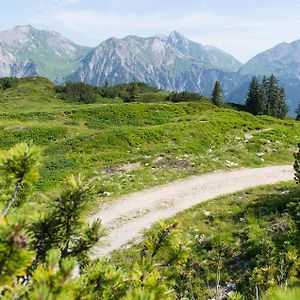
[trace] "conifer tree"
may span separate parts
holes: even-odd
[[[296,112],[297,113],[296,117],[296,121],[300,121],[300,101],[297,109]]]
[[[260,84],[259,87],[258,94],[257,109],[258,113],[257,114],[261,115],[265,114],[266,110],[267,101],[266,94],[263,84]]]
[[[217,106],[221,106],[222,102],[223,102],[222,97],[222,90],[221,85],[219,81],[216,81],[214,87],[212,94],[212,98],[211,99],[213,104]]]
[[[135,77],[132,83],[131,81],[129,88],[128,89],[128,95],[124,100],[124,102],[136,102],[140,100],[137,94],[137,83]]]
[[[298,151],[294,154],[295,160],[294,165],[293,165],[295,173],[293,174],[295,175],[294,178],[297,184],[300,184],[300,142],[298,145]]]
[[[278,96],[276,108],[276,112],[274,116],[280,118],[280,119],[284,119],[288,111],[288,107],[286,101],[285,92],[284,88],[279,88],[278,92]]]
[[[278,96],[279,92],[278,87],[278,82],[275,76],[273,74],[267,79],[266,86],[266,92],[267,98],[266,109],[266,113],[271,116],[275,116],[277,111],[278,111]]]
[[[13,206],[17,203],[18,197],[24,184],[30,185],[39,179],[39,172],[40,154],[36,147],[31,144],[21,143],[15,146],[7,152],[7,154],[0,158],[0,174],[5,176],[7,180],[12,181],[14,188],[13,194],[10,198],[5,208],[2,213],[3,218],[7,216]]]
[[[105,79],[104,88],[108,88],[109,84],[107,79]]]
[[[255,115],[264,114],[283,119],[286,115],[288,111],[288,107],[286,103],[285,92],[283,88],[278,86],[278,81],[274,75],[272,75],[268,78],[264,77],[260,85],[255,77],[251,81],[249,88],[248,94],[245,105],[247,110],[251,113]]]
[[[88,261],[88,252],[99,240],[103,235],[104,232],[99,220],[94,221],[92,224],[86,224],[82,216],[85,212],[90,201],[94,199],[93,186],[91,182],[86,183],[81,177],[70,176],[64,191],[58,196],[48,203],[47,212],[41,219],[31,225],[31,229],[33,237],[33,244],[37,254],[37,261],[44,261],[48,251],[52,249],[60,249],[62,258],[69,257],[75,257],[81,263]]]
[[[260,107],[259,103],[260,97],[259,98],[260,87],[258,81],[256,77],[253,77],[253,78],[250,84],[248,93],[245,104],[247,111],[255,115],[259,114],[260,112]]]

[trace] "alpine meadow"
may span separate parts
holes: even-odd
[[[163,1],[98,1],[28,1],[12,0],[1,7],[0,46],[0,299],[9,300],[197,300],[300,300],[300,49],[298,13],[300,6],[290,0],[283,2],[275,0],[271,8],[265,0],[248,2],[243,0]]]

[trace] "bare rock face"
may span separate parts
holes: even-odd
[[[15,27],[15,28],[0,32],[0,76],[18,76],[18,77],[39,75],[47,77],[52,80],[60,82],[65,77],[76,69],[79,65],[79,60],[91,49],[80,46],[65,38],[58,33],[52,31],[38,30],[29,25]]]
[[[208,86],[202,84],[208,80],[203,80],[203,75],[206,71],[217,69],[225,73],[226,70],[232,72],[237,70],[241,65],[238,61],[228,54],[216,48],[206,46],[193,42],[176,32],[172,32],[169,36],[156,36],[148,38],[142,38],[134,36],[129,36],[122,39],[111,38],[102,43],[81,60],[79,69],[68,78],[74,81],[83,81],[100,86],[107,80],[112,84],[116,84],[125,82],[129,82],[135,79],[166,90],[170,90],[181,91],[185,90],[204,93],[209,89],[211,89],[214,82],[210,82]]]
[[[6,49],[0,45],[0,77],[22,77],[35,76],[37,75],[36,68],[35,64],[29,59],[19,60],[18,59],[14,54]]]

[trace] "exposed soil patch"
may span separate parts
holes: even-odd
[[[153,166],[154,168],[167,169],[186,169],[190,171],[191,173],[195,173],[195,171],[193,167],[191,166],[189,161],[181,159],[175,159],[158,156],[153,162]]]
[[[129,163],[119,166],[114,166],[105,168],[100,171],[100,173],[104,175],[109,174],[113,174],[121,172],[129,172],[140,169],[142,166],[142,164],[138,162],[134,163]]]
[[[26,127],[22,126],[13,126],[9,127],[5,127],[4,130],[9,131],[25,131],[26,129]]]

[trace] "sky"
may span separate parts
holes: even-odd
[[[175,30],[192,40],[202,44],[216,46],[231,54],[244,63],[257,54],[284,41],[289,42],[300,39],[300,0],[294,0],[104,0],[3,0],[1,4],[0,17],[0,31],[19,25],[29,24],[39,29],[50,29],[58,32],[77,43],[88,46],[96,46],[106,39],[113,37],[121,38],[127,35],[137,35],[145,37],[161,34],[167,34]]]

